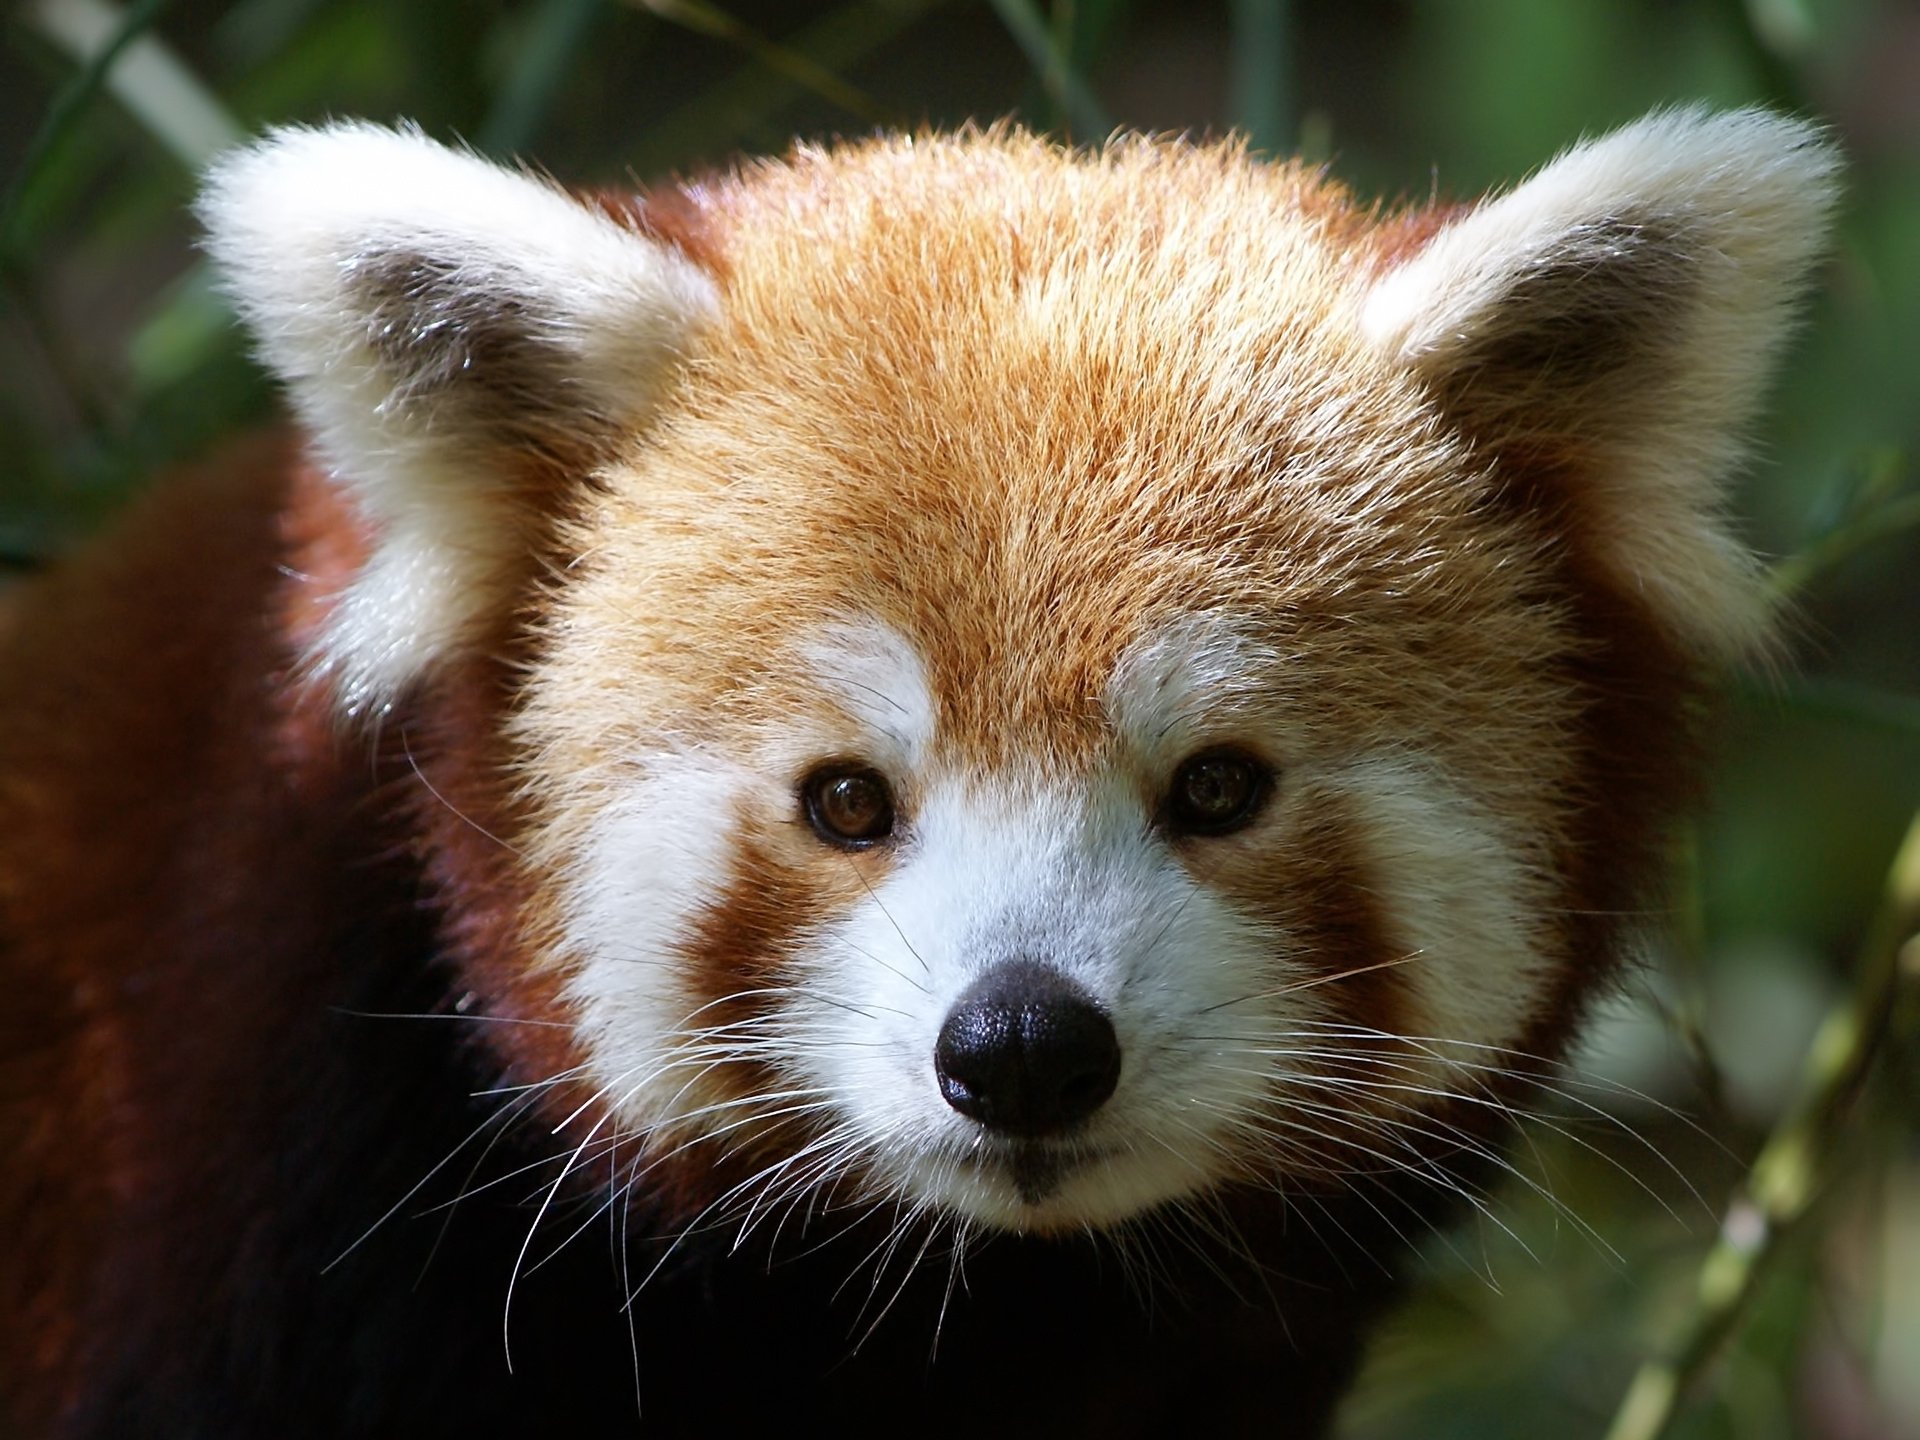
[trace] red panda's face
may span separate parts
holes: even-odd
[[[208,208],[245,303],[375,537],[371,561],[339,599],[316,658],[350,710],[378,710],[507,633],[530,654],[498,736],[517,800],[498,821],[530,897],[510,964],[551,977],[587,1083],[589,1135],[634,1140],[640,1167],[720,1163],[705,1203],[736,1216],[856,1200],[1012,1231],[1097,1228],[1240,1185],[1291,1194],[1390,1169],[1424,1171],[1514,1100],[1506,1077],[1550,1063],[1649,891],[1663,821],[1684,787],[1689,700],[1701,669],[1750,648],[1767,621],[1751,563],[1725,537],[1713,492],[1816,237],[1831,161],[1800,126],[1749,114],[1659,117],[1569,155],[1514,192],[1458,212],[1379,223],[1315,178],[1222,149],[1133,142],[1093,160],[1011,133],[806,153],[685,195],[676,219],[636,221],[382,131],[289,135],[237,163]],[[304,215],[289,253],[254,215],[291,207]],[[331,165],[342,199],[304,177]]]
[[[899,208],[857,224],[835,213],[730,251],[722,314],[646,443],[615,463],[565,549],[581,557],[554,596],[521,734],[557,894],[557,953],[615,1123],[764,1145],[739,1204],[772,1204],[818,1184],[1023,1231],[1107,1225],[1234,1180],[1272,1186],[1377,1169],[1527,1034],[1562,963],[1551,856],[1570,804],[1568,633],[1536,544],[1498,508],[1478,461],[1358,337],[1351,278],[1310,224],[1280,208],[1261,230],[1214,216],[1199,302],[1194,238],[1111,196],[1094,216],[1047,192],[943,200],[942,232],[909,251],[869,231],[933,225]]]

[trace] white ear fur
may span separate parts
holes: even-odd
[[[336,481],[351,494],[375,534],[372,558],[340,600],[317,658],[350,711],[381,707],[495,610],[525,546],[514,489],[532,454],[585,466],[642,420],[694,328],[717,304],[712,280],[685,257],[571,198],[550,183],[435,144],[417,132],[349,122],[316,129],[284,129],[214,165],[199,206],[212,252],[268,366],[283,380]]]
[[[1655,114],[1604,138],[1575,147],[1509,193],[1489,199],[1440,230],[1418,253],[1383,276],[1365,300],[1360,322],[1367,337],[1424,378],[1463,426],[1490,444],[1579,459],[1580,517],[1599,535],[1603,554],[1683,644],[1722,660],[1748,652],[1765,639],[1770,619],[1752,559],[1729,535],[1719,513],[1721,483],[1741,453],[1740,432],[1755,410],[1808,273],[1824,249],[1837,187],[1838,157],[1813,125],[1754,109],[1716,115],[1690,109]]]

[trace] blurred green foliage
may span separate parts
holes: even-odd
[[[1113,126],[1200,131],[1242,127],[1262,148],[1306,153],[1367,194],[1471,193],[1524,172],[1566,142],[1670,102],[1770,103],[1827,117],[1851,157],[1849,200],[1835,262],[1772,405],[1738,506],[1799,614],[1792,665],[1734,687],[1721,768],[1672,917],[1651,935],[1649,965],[1562,1085],[1563,1103],[1530,1130],[1519,1164],[1531,1179],[1491,1199],[1483,1221],[1432,1243],[1420,1287],[1382,1340],[1344,1423],[1354,1439],[1605,1434],[1640,1361],[1669,1352],[1703,1312],[1695,1277],[1726,1212],[1738,1243],[1745,1211],[1726,1208],[1746,1162],[1820,1076],[1805,1066],[1820,1019],[1850,991],[1893,848],[1920,798],[1920,9],[1906,0],[1218,0],[991,0],[631,0],[256,0],[36,1],[6,10],[0,99],[0,576],[32,568],[93,528],[150,476],[271,414],[272,403],[192,248],[193,169],[222,138],[275,122],[346,114],[416,119],[429,131],[587,181],[692,169],[808,136],[1011,114],[1086,142]],[[1732,1340],[1688,1367],[1672,1434],[1690,1437],[1893,1437],[1920,1434],[1919,949],[1907,946],[1878,1058],[1818,1116],[1807,1219],[1754,1250],[1763,1264]]]

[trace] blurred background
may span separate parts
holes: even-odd
[[[1009,115],[1085,144],[1120,126],[1201,134],[1240,129],[1263,151],[1303,154],[1369,197],[1467,196],[1520,175],[1568,142],[1672,102],[1766,103],[1825,118],[1849,155],[1840,244],[1770,408],[1736,505],[1799,615],[1793,659],[1779,674],[1732,678],[1711,805],[1682,849],[1670,917],[1521,1149],[1518,1179],[1487,1200],[1479,1222],[1429,1244],[1414,1297],[1384,1333],[1342,1423],[1346,1437],[1920,1437],[1920,943],[1920,846],[1891,868],[1920,797],[1920,4],[1910,0],[967,0],[518,0],[5,1],[0,112],[0,586],[45,565],[166,467],[272,415],[274,402],[209,284],[187,211],[198,166],[225,144],[266,124],[344,115],[416,119],[433,135],[536,160],[566,180],[618,183],[784,148],[791,139]]]

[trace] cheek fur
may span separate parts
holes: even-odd
[[[688,1004],[687,1026],[697,1032],[744,1033],[766,1022],[788,982],[793,953],[830,914],[832,906],[813,878],[779,862],[766,841],[743,827],[735,832],[730,867],[716,894],[695,913],[674,954]]]
[[[670,960],[682,977],[686,1014],[677,1029],[677,1043],[688,1054],[691,1090],[714,1103],[744,1102],[780,1091],[778,1067],[770,1033],[791,955],[806,930],[817,921],[818,900],[796,877],[776,866],[761,845],[749,839],[736,844],[731,872],[716,895],[693,915]]]
[[[729,836],[711,817],[730,813],[743,779],[734,771],[688,751],[662,751],[581,797],[594,816],[568,844],[556,846],[562,896],[562,947],[570,974],[566,995],[576,1014],[595,1082],[628,1120],[645,1125],[669,1118],[673,1089],[663,1069],[675,1058],[675,1018],[688,1008],[677,950],[700,898],[715,893],[729,869]]]
[[[842,856],[816,846],[817,854],[795,856],[778,842],[789,837],[766,833],[743,819],[736,822],[731,866],[718,892],[693,914],[671,957],[682,978],[687,1015],[679,1027],[682,1044],[696,1056],[697,1088],[735,1106],[732,1121],[791,1111],[798,1056],[807,1048],[798,1023],[805,1006],[794,990],[805,981],[801,957],[817,948],[826,929],[866,888],[861,868],[871,868],[867,857]]]
[[[653,753],[596,796],[599,812],[577,840],[578,850],[562,868],[565,897],[563,931],[569,969],[568,998],[577,1010],[595,1080],[626,1120],[645,1126],[667,1122],[688,1109],[716,1068],[705,1063],[715,1045],[756,1013],[751,1000],[781,956],[792,931],[809,923],[816,889],[786,883],[769,836],[741,822],[756,784],[746,770],[688,747]]]
[[[1356,1030],[1403,1034],[1409,1021],[1408,984],[1402,970],[1416,958],[1398,942],[1383,907],[1380,891],[1352,816],[1330,798],[1303,825],[1289,862],[1272,870],[1264,887],[1240,886],[1235,901],[1269,917],[1276,930],[1289,936],[1293,957],[1313,978],[1301,983],[1301,1000],[1312,990],[1312,1009]]]
[[[1457,786],[1414,757],[1369,758],[1310,776],[1295,776],[1263,830],[1179,850],[1196,882],[1268,938],[1270,979],[1235,1009],[1258,1025],[1241,1053],[1262,1072],[1264,1090],[1256,1103],[1242,1106],[1234,1127],[1242,1170],[1269,1176],[1353,1173],[1444,1129],[1449,1094],[1477,1097],[1549,997],[1554,970],[1540,920],[1549,884],[1520,838],[1497,830]]]
[[[808,1143],[821,1109],[801,1061],[814,1043],[806,1032],[806,1003],[794,992],[801,959],[872,884],[883,857],[846,855],[820,844],[798,820],[784,789],[703,751],[656,754],[594,827],[573,872],[571,997],[579,1009],[593,1077],[622,1127],[652,1137],[650,1171],[674,1194],[712,1198]],[[688,1145],[703,1136],[717,1145]]]
[[[1524,831],[1500,827],[1437,769],[1411,757],[1371,758],[1287,779],[1266,832],[1181,848],[1197,880],[1273,931],[1289,956],[1316,979],[1297,993],[1353,1030],[1408,1037],[1443,1054],[1449,1042],[1466,1047],[1509,1045],[1524,1030],[1552,978],[1538,919],[1549,902],[1544,839],[1528,845]]]
[[[1512,815],[1499,823],[1459,785],[1433,767],[1405,757],[1360,761],[1342,775],[1357,861],[1367,871],[1367,890],[1403,963],[1390,971],[1403,983],[1404,1010],[1397,1025],[1380,1027],[1405,1035],[1454,1082],[1477,1073],[1493,1052],[1516,1044],[1544,1004],[1557,975],[1554,941],[1545,918],[1553,909],[1549,829],[1544,819]]]

